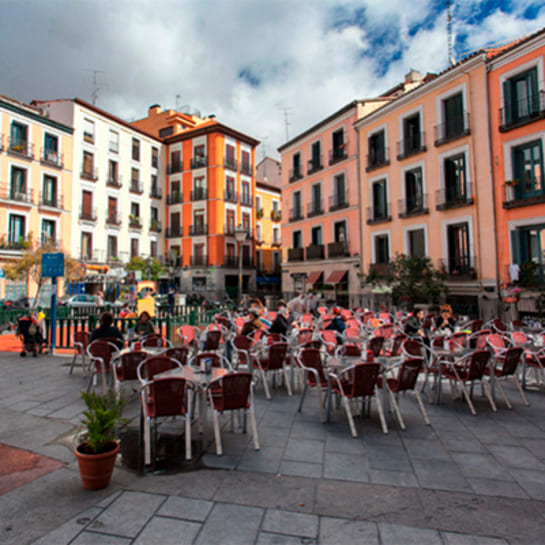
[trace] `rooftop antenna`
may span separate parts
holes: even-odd
[[[93,74],[93,81],[92,100],[92,104],[95,106],[99,95],[99,89],[97,79],[97,75],[102,73],[103,75],[104,71],[98,70],[92,70]]]
[[[446,6],[447,28],[447,32],[448,54],[448,61],[451,66],[455,65],[456,62],[453,56],[452,39],[452,21],[451,4],[450,0],[446,0]]]
[[[259,137],[261,141],[262,159],[264,159],[267,155],[267,141],[269,137],[267,136],[262,136],[264,137]]]
[[[175,108],[177,112],[179,109],[179,105],[181,97],[181,94],[176,94],[176,95],[175,99],[176,97]]]
[[[292,109],[288,107],[283,107],[284,115],[285,129],[286,137],[286,141],[290,140],[289,139],[289,126],[291,123],[289,122],[288,115],[289,113]]]

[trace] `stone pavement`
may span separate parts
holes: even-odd
[[[357,420],[359,439],[351,438],[343,411],[336,409],[332,423],[321,424],[316,394],[309,392],[302,413],[297,412],[299,394],[289,398],[283,389],[274,389],[272,400],[266,400],[261,385],[255,392],[261,451],[254,452],[250,436],[230,431],[228,416],[224,422],[224,457],[215,456],[212,444],[197,469],[190,466],[181,472],[144,474],[117,465],[112,483],[106,490],[91,492],[82,489],[73,451],[75,432],[83,406],[78,392],[86,386],[79,368],[69,377],[67,357],[52,356],[23,359],[12,353],[0,353],[0,443],[63,462],[61,468],[53,464],[47,472],[27,482],[22,478],[15,487],[0,496],[0,542],[4,545],[35,543],[57,545],[116,544],[259,544],[482,545],[542,545],[545,541],[545,391],[528,391],[531,407],[524,407],[514,388],[506,387],[515,408],[509,411],[498,399],[499,411],[494,414],[485,400],[476,395],[477,418],[472,416],[464,402],[451,400],[446,394],[444,406],[426,405],[432,425],[426,427],[411,396],[400,399],[408,430],[402,432],[390,415],[388,436],[383,434],[373,405],[370,419]],[[130,417],[137,414],[136,403],[126,408]],[[6,473],[6,460],[0,459],[0,467]]]

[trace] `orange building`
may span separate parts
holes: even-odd
[[[545,129],[545,30],[541,30],[534,35],[502,49],[496,50],[489,62],[488,82],[490,101],[490,117],[492,140],[492,165],[495,182],[496,225],[498,256],[498,277],[503,286],[514,281],[529,287],[542,283],[544,279],[545,255],[545,190],[544,167]],[[518,310],[535,310],[534,301],[528,298],[522,307],[522,299]]]
[[[237,295],[241,253],[243,270],[242,279],[243,291],[254,291],[256,286],[255,253],[255,232],[256,222],[255,203],[256,189],[255,166],[255,149],[259,141],[220,123],[212,116],[205,117],[171,110],[162,111],[156,104],[150,108],[147,117],[132,124],[137,127],[162,138],[165,145],[167,172],[164,183],[167,199],[165,252],[171,265],[178,266],[174,273],[179,280],[179,288],[184,292],[200,291],[212,296]],[[245,237],[241,243],[234,237],[237,226],[244,227]]]

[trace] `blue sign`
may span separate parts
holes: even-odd
[[[0,269],[0,278],[5,278],[6,274],[5,276],[5,271],[2,267],[2,269]]]
[[[64,253],[50,253],[48,254],[42,254],[42,277],[64,277]]]

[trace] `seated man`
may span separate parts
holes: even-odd
[[[342,344],[343,340],[343,336],[346,326],[343,318],[341,314],[341,309],[338,307],[334,307],[332,310],[333,318],[331,322],[325,329],[332,330],[336,331],[337,344]]]
[[[113,313],[106,311],[100,317],[100,325],[91,334],[89,338],[90,343],[98,339],[113,339],[113,341],[121,350],[125,345],[125,341],[121,332],[113,323]]]

